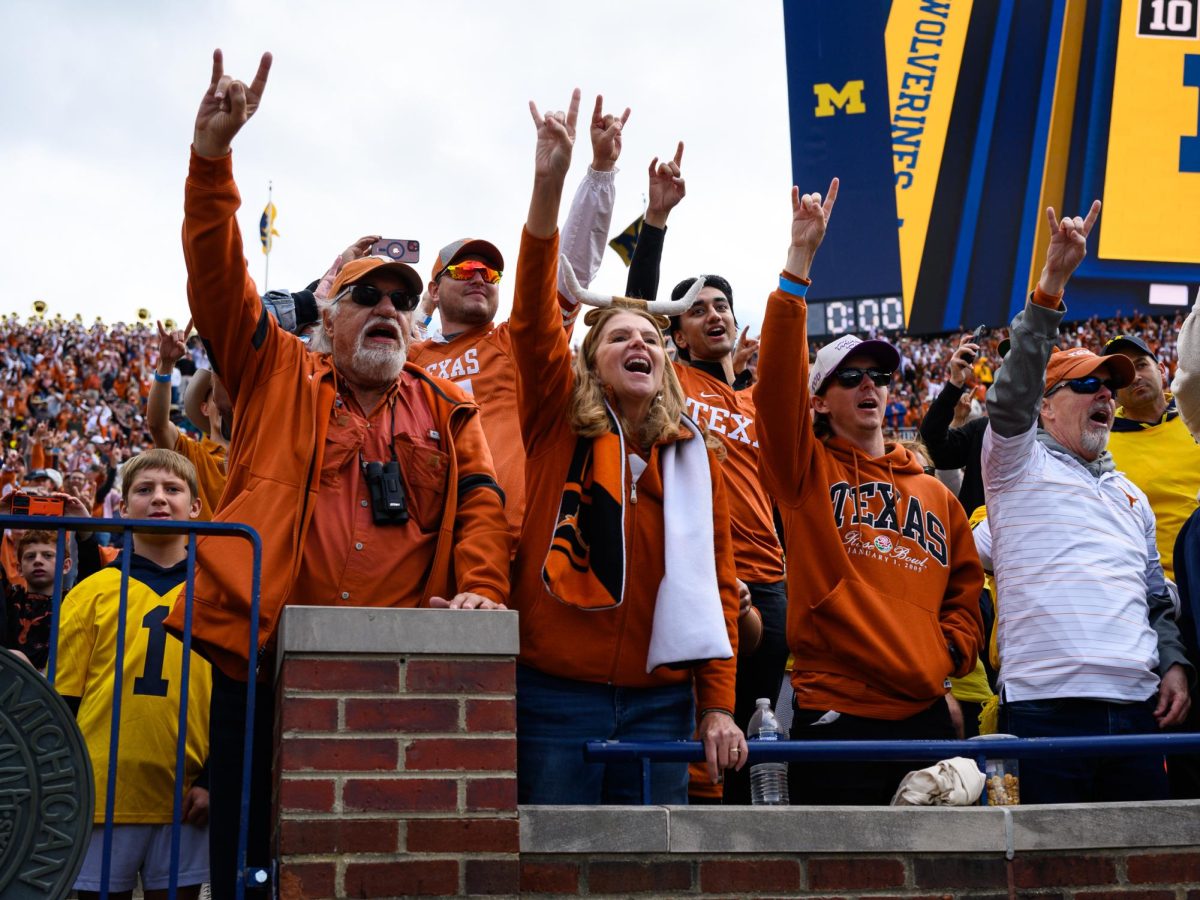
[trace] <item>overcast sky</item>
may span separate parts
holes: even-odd
[[[423,278],[437,248],[461,236],[484,237],[498,244],[513,270],[531,182],[534,133],[526,102],[533,98],[543,110],[564,108],[574,85],[582,88],[586,112],[599,91],[614,112],[630,106],[612,226],[615,235],[642,211],[649,159],[670,154],[682,138],[688,195],[672,218],[663,261],[663,286],[702,272],[723,273],[733,285],[739,320],[756,327],[783,261],[788,239],[790,167],[782,14],[780,2],[614,0],[593,4],[540,1],[428,0],[365,4],[271,0],[178,3],[125,0],[115,3],[2,0],[0,10],[4,49],[0,83],[0,210],[2,310],[28,313],[34,299],[46,300],[51,313],[131,320],[141,306],[159,318],[186,319],[185,275],[179,237],[183,188],[195,110],[209,78],[212,48],[223,47],[227,74],[249,80],[264,49],[276,58],[262,107],[234,144],[234,172],[245,202],[239,215],[252,275],[262,287],[263,263],[256,227],[272,180],[280,235],[271,254],[270,286],[298,289],[321,274],[338,251],[364,233],[421,240]],[[561,215],[591,156],[586,127],[581,127]],[[610,249],[594,286],[621,292],[627,270]],[[510,306],[512,281],[502,283],[502,311]]]

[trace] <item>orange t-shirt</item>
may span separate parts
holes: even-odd
[[[201,509],[200,520],[211,521],[213,513],[217,507],[227,481],[226,466],[226,449],[207,438],[197,441],[179,431],[174,449],[192,462],[197,471]]]
[[[769,583],[781,581],[785,575],[782,553],[774,527],[771,504],[758,476],[758,443],[754,429],[755,410],[751,390],[736,391],[722,379],[705,372],[702,368],[676,361],[675,370],[686,397],[687,413],[699,424],[720,437],[728,453],[721,467],[726,486],[731,519],[731,532],[738,578],[749,583]]]

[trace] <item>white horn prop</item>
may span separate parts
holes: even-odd
[[[560,271],[564,274],[569,291],[576,302],[599,308],[606,308],[613,306],[613,295],[602,294],[584,289],[579,283],[573,268],[565,255],[560,255],[559,264]]]
[[[647,308],[650,313],[671,317],[683,314],[695,301],[699,293],[705,286],[705,275],[699,275],[687,292],[677,301],[667,300],[648,303]]]

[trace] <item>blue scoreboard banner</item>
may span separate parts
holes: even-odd
[[[814,335],[896,329],[928,333],[1005,324],[1022,305],[1043,264],[1046,243],[1045,206],[1078,214],[1099,196],[1105,207],[1087,259],[1073,279],[1067,301],[1070,319],[1120,313],[1166,314],[1193,303],[1200,285],[1200,7],[1198,0],[784,0],[793,180],[803,191],[824,190],[833,174],[842,178],[837,217],[814,267],[810,320]]]

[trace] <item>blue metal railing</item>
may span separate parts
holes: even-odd
[[[258,654],[257,641],[261,577],[262,542],[255,529],[238,523],[192,522],[128,519],[86,519],[62,516],[0,515],[0,529],[57,530],[56,559],[46,677],[52,685],[56,682],[60,615],[67,531],[180,534],[188,536],[183,643],[172,821],[171,855],[168,895],[171,900],[177,898],[181,840],[183,789],[186,755],[188,694],[190,674],[197,535],[239,538],[251,542],[252,558],[248,659],[252,668]],[[100,900],[107,900],[109,893],[125,651],[131,553],[122,552],[112,702],[101,871]],[[270,877],[263,869],[246,869],[249,819],[249,805],[256,694],[256,679],[252,670],[248,674],[239,835],[237,899],[243,900],[247,886],[262,887]]]
[[[747,765],[763,762],[874,760],[929,761],[958,756],[974,759],[984,772],[987,759],[1048,758],[1067,755],[1088,756],[1139,753],[1180,753],[1200,751],[1200,733],[1158,734],[1039,738],[1017,738],[980,741],[973,740],[847,741],[750,741]],[[653,742],[589,741],[584,746],[584,758],[593,762],[622,762],[641,761],[643,804],[650,804],[650,765],[654,762],[699,762],[705,759],[703,744],[697,741]]]

